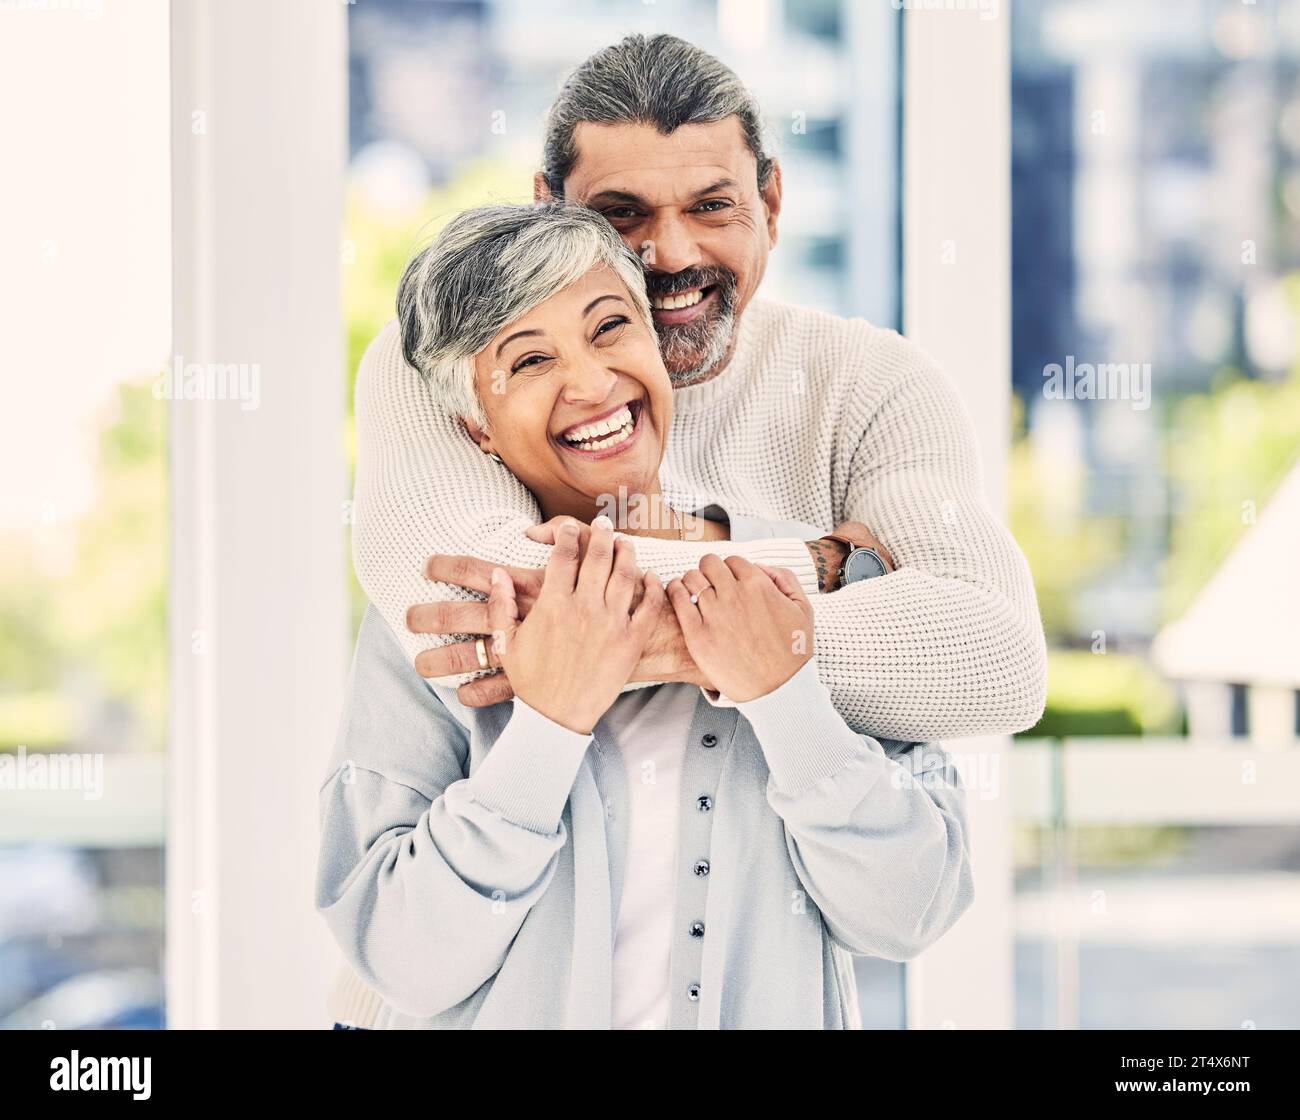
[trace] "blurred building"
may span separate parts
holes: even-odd
[[[515,170],[500,201],[528,201],[541,147],[544,115],[567,73],[593,52],[632,32],[670,31],[716,55],[734,69],[759,98],[776,154],[783,164],[785,196],[780,248],[772,256],[764,289],[767,295],[892,326],[899,323],[898,118],[899,13],[890,6],[819,0],[784,5],[770,0],[719,0],[703,4],[678,0],[606,0],[551,4],[509,0],[370,0],[349,8],[350,130],[352,174],[387,194],[417,194],[430,187],[447,187],[479,161],[498,160]]]
[[[1295,316],[1279,292],[1279,279],[1300,264],[1300,12],[1294,3],[1227,4],[1188,0],[1139,5],[1122,0],[1018,0],[1012,11],[1013,193],[1013,384],[1026,402],[1029,428],[1045,426],[1086,484],[1075,527],[1107,517],[1124,523],[1123,552],[1076,591],[1071,632],[1057,639],[1083,645],[1095,631],[1142,649],[1158,629],[1161,571],[1180,497],[1172,491],[1165,463],[1172,403],[1187,392],[1203,392],[1225,367],[1255,378],[1280,377],[1295,357]],[[1126,401],[1051,400],[1044,394],[1044,369],[1069,360],[1081,363],[1138,363],[1150,366],[1152,400],[1142,409]]]

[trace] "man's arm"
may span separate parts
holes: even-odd
[[[434,405],[419,374],[404,361],[395,319],[382,330],[364,354],[356,382],[357,463],[353,511],[353,563],[360,585],[391,628],[412,662],[421,652],[456,640],[457,635],[414,634],[407,627],[407,612],[414,604],[469,600],[473,595],[446,582],[429,582],[425,562],[434,554],[473,556],[506,567],[543,569],[551,547],[526,538],[525,531],[536,525],[541,514],[530,492],[505,468],[481,452],[456,421]],[[795,539],[763,539],[737,545],[727,541],[675,541],[637,538],[637,559],[642,570],[654,570],[666,581],[694,568],[706,553],[740,554],[755,562],[792,568],[809,591],[816,591],[816,575],[807,546]]]
[[[852,396],[841,423],[858,437],[846,439],[834,474],[846,482],[832,498],[837,521],[863,521],[888,546],[899,571],[813,599],[819,670],[840,713],[854,730],[887,738],[916,741],[1021,730],[1040,718],[1046,691],[1046,650],[1031,579],[1020,549],[984,502],[972,425],[951,383],[924,353],[893,332],[880,332],[893,375]],[[473,592],[425,578],[425,559],[431,553],[476,556],[492,564],[541,569],[550,549],[523,536],[539,515],[531,495],[508,471],[487,459],[429,399],[419,376],[403,360],[395,324],[388,325],[366,353],[357,381],[358,462],[354,521],[354,564],[359,580],[410,656],[454,642],[463,653],[466,631],[414,634],[407,629],[407,608],[431,600],[470,600]],[[790,567],[809,592],[817,585],[806,547],[797,541],[679,542],[639,539],[638,563],[669,580],[694,567],[704,553],[736,554],[771,567]],[[678,634],[661,643],[666,670],[657,679],[691,680]],[[476,667],[465,661],[458,670],[469,675]]]
[[[1031,576],[1023,554],[985,501],[973,425],[951,381],[922,350],[893,332],[884,332],[879,358],[895,371],[874,393],[855,394],[844,419],[848,429],[862,434],[845,450],[843,493],[833,495],[836,519],[866,522],[891,551],[898,570],[813,599],[816,657],[836,707],[851,726],[892,740],[919,741],[1024,730],[1040,719],[1046,695],[1046,647]]]

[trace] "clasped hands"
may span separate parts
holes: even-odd
[[[531,537],[554,545],[546,569],[507,568],[466,556],[433,556],[426,565],[426,576],[487,595],[487,600],[416,604],[407,613],[407,627],[415,633],[479,635],[492,672],[460,686],[457,695],[468,706],[481,707],[516,696],[542,714],[573,731],[588,733],[629,681],[681,681],[712,689],[738,703],[768,694],[789,679],[812,655],[812,608],[793,573],[756,564],[739,557],[704,556],[697,568],[663,586],[656,574],[638,569],[632,538],[615,535],[608,519],[598,518],[589,529],[573,519],[556,519],[529,532]],[[477,638],[421,652],[414,663],[423,677],[438,678],[478,671],[481,665]]]

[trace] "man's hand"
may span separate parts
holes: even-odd
[[[724,696],[739,703],[766,695],[790,679],[813,656],[813,609],[792,571],[756,565],[740,557],[719,558],[711,555],[703,557],[699,568],[668,584],[668,596],[694,662]]]
[[[489,638],[492,632],[487,601],[475,600],[460,602],[433,602],[416,604],[407,610],[407,628],[415,633],[448,635],[471,634]],[[426,576],[431,580],[453,584],[487,595],[491,592],[493,564],[475,557],[435,555],[426,564]],[[470,640],[423,651],[416,657],[415,668],[423,676],[432,680],[481,670],[475,641]],[[514,693],[507,676],[500,672],[468,682],[458,688],[458,696],[468,707],[483,707],[513,698]],[[545,573],[543,569],[510,568],[504,568],[513,585],[517,610],[521,619],[527,616],[541,591]],[[485,642],[490,668],[500,669],[500,659],[490,640]]]
[[[555,545],[560,528],[573,525],[577,530],[580,555],[584,557],[591,534],[591,526],[571,516],[561,515],[526,529],[525,536],[534,541],[546,545]]]
[[[641,682],[673,682],[694,684],[712,690],[713,685],[697,665],[688,648],[679,623],[673,611],[665,610],[660,615],[656,626],[629,680]]]

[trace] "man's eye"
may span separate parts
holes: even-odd
[[[625,316],[620,315],[611,317],[600,324],[595,333],[596,338],[614,329],[627,324],[630,320]]]
[[[701,212],[710,213],[714,213],[731,206],[730,202],[723,200],[706,200],[698,205],[696,209]]]
[[[627,206],[618,206],[607,209],[603,212],[608,221],[624,221],[633,219],[637,216],[637,212],[633,207]]]
[[[511,368],[511,373],[516,373],[528,367],[548,360],[545,355],[537,354],[532,354],[524,357],[515,362]]]

